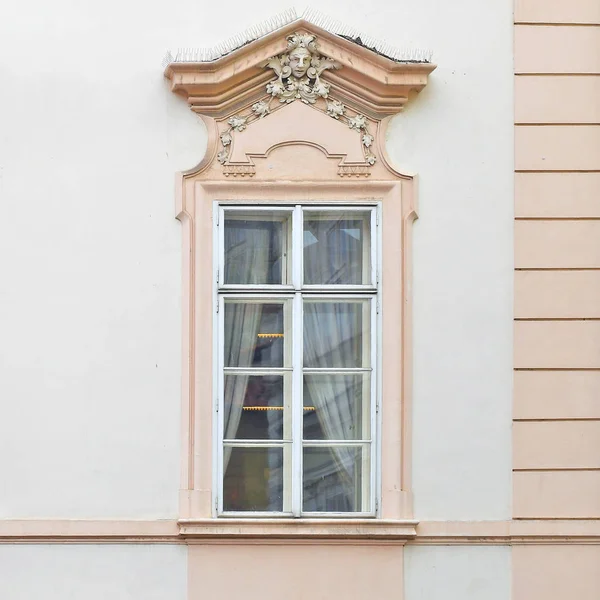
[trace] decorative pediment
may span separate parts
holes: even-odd
[[[184,53],[168,61],[164,75],[171,80],[171,90],[186,98],[192,110],[204,117],[209,127],[209,162],[225,176],[255,176],[260,162],[276,150],[293,144],[316,148],[328,158],[337,160],[333,173],[342,176],[370,176],[384,151],[382,120],[402,110],[411,92],[418,92],[426,85],[428,76],[435,66],[425,60],[404,60],[388,56],[374,41],[369,48],[360,37],[352,38],[328,31],[301,17],[217,57],[208,56],[204,53]],[[310,163],[315,154],[305,150],[309,155],[304,162]]]
[[[428,76],[436,67],[428,62],[395,60],[364,46],[359,38],[353,41],[319,27],[301,17],[215,60],[197,61],[192,53],[183,60],[174,59],[167,64],[165,74],[171,82],[171,90],[184,96],[194,111],[217,118],[233,114],[245,106],[259,100],[264,94],[266,84],[281,74],[284,78],[302,73],[305,63],[300,67],[300,55],[321,57],[321,62],[310,66],[312,79],[327,84],[333,97],[374,119],[378,119],[398,113],[407,101],[410,93],[422,90],[427,83]],[[295,51],[293,68],[287,63],[278,68],[274,57],[288,57]],[[321,86],[303,92],[309,96],[313,94],[320,96]]]

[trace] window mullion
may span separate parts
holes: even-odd
[[[293,306],[293,361],[292,384],[292,502],[292,514],[296,517],[301,516],[302,486],[302,437],[303,415],[303,383],[302,379],[303,343],[302,304],[302,294],[298,292],[294,295]]]
[[[302,288],[303,274],[303,253],[304,249],[303,238],[303,215],[301,205],[297,205],[294,209],[292,217],[292,284],[295,290],[298,291]]]
[[[303,274],[303,217],[301,205],[296,205],[293,212],[292,221],[292,285],[296,291],[293,301],[292,368],[292,506],[292,513],[294,517],[300,517],[301,513],[302,491],[302,425],[303,421],[302,396],[303,335],[302,312],[302,297],[300,292],[302,284]]]

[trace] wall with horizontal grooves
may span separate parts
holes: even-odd
[[[515,173],[515,218],[600,218],[600,172],[538,172],[534,173]],[[600,98],[598,94],[596,99]]]
[[[515,253],[513,455],[513,519],[600,519],[600,2],[596,0],[515,0]],[[590,600],[600,597],[600,545],[546,545],[514,546],[513,551],[513,600],[576,598]]]
[[[577,24],[600,24],[600,4],[595,0],[571,0],[567,2],[563,0],[515,0],[515,23]]]
[[[600,419],[600,371],[546,370],[516,370],[514,374],[514,397],[513,418],[515,422],[519,420],[543,420]]]
[[[600,469],[600,420],[584,420],[580,421],[521,421],[513,424],[513,438],[514,450],[513,465],[516,470],[577,469]]]
[[[517,100],[515,104],[515,122],[521,124],[536,123],[552,124],[579,123],[600,124],[600,77],[581,75],[563,75],[549,76],[523,75],[516,78],[515,83],[515,93]]]
[[[600,270],[523,270],[515,272],[515,318],[522,319],[560,319],[600,318]]]
[[[561,26],[531,25],[517,24],[515,28],[515,74],[600,74],[600,28],[594,26],[586,27],[565,25]]]
[[[600,269],[600,219],[558,220],[521,220],[517,219],[515,225],[515,268],[520,269],[547,269],[551,268],[572,269]]]
[[[569,598],[576,600],[597,600],[600,596],[600,545],[573,545],[567,546],[551,545],[541,546],[513,546],[513,599],[518,600],[563,600]]]
[[[529,125],[521,125],[515,129],[515,165],[517,171],[589,171],[600,170],[600,125],[582,125],[547,125],[543,126]]]

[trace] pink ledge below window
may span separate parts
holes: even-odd
[[[220,519],[182,519],[178,521],[181,535],[186,537],[205,538],[269,538],[300,539],[372,539],[407,540],[415,538],[418,521],[410,520],[345,519],[252,519],[222,518]]]

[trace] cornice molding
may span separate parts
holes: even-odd
[[[461,545],[600,545],[600,519],[578,520],[574,519],[491,521],[423,521],[401,520],[304,520],[300,521],[232,519],[168,520],[57,520],[28,519],[24,520],[0,520],[0,544],[82,544],[113,544],[117,543],[138,544],[220,544],[269,543],[276,544],[301,543],[370,545],[374,544]]]
[[[298,19],[216,60],[208,62],[171,62],[166,66],[165,75],[170,81],[172,91],[185,97],[194,112],[218,119],[227,118],[243,108],[256,102],[265,96],[265,85],[274,79],[272,70],[266,67],[273,58],[286,53],[289,49],[289,37],[307,36],[318,39],[318,53],[331,64],[338,64],[339,68],[326,68],[321,72],[323,82],[330,87],[332,96],[360,113],[377,120],[400,112],[407,101],[410,93],[421,91],[427,83],[429,74],[436,68],[434,64],[423,62],[399,62],[317,26],[304,19]]]

